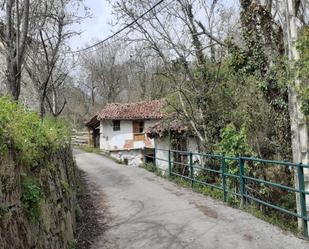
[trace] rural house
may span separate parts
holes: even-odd
[[[114,158],[122,161],[129,165],[137,166],[141,164],[143,159],[143,151],[145,147],[149,148],[153,148],[154,144],[153,140],[145,135],[145,132],[148,128],[153,126],[164,117],[163,109],[166,105],[166,101],[162,99],[158,100],[146,101],[134,103],[109,103],[98,113],[87,122],[86,127],[88,128],[89,136],[88,144],[97,147]]]

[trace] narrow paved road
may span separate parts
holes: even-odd
[[[108,212],[112,218],[107,226],[107,230],[104,235],[92,248],[97,249],[179,249],[183,248],[188,249],[256,249],[260,248],[267,249],[309,249],[309,243],[297,238],[242,211],[225,206],[223,203],[182,188],[143,169],[119,165],[105,157],[80,151],[75,151],[75,155],[78,166],[88,174],[89,180],[98,185],[104,193],[108,207]]]

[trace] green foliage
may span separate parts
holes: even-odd
[[[5,216],[9,211],[10,210],[6,207],[0,207],[0,218]]]
[[[147,170],[151,172],[157,172],[157,168],[154,163],[145,163],[143,167]]]
[[[7,141],[5,141],[5,137],[7,134],[7,129],[5,129],[7,124],[15,121],[13,115],[12,115],[17,109],[17,104],[12,102],[10,102],[8,98],[0,98],[0,154],[7,150]]]
[[[57,118],[50,116],[46,116],[41,124],[41,125],[46,135],[49,145],[55,150],[61,147],[66,144],[70,143],[70,139],[72,135],[71,132],[71,128],[69,124],[64,120],[59,118],[55,119]]]
[[[309,114],[309,87],[305,87],[300,93],[301,105],[301,110],[304,114],[308,116]]]
[[[301,80],[307,80],[309,77],[309,70],[308,72],[309,64],[309,28],[308,26],[303,28],[300,36],[297,42],[296,47],[300,55],[300,59],[296,62],[296,68],[298,75]]]
[[[230,43],[230,53],[232,58],[231,65],[236,72],[242,74],[249,75],[253,75],[259,79],[262,79],[266,71],[267,65],[267,59],[266,55],[264,51],[264,44],[263,29],[262,31],[263,24],[259,13],[256,13],[251,9],[242,5],[243,8],[241,12],[242,36],[244,42],[245,48],[240,48],[234,44],[233,39]],[[266,21],[266,19],[263,20]]]
[[[76,249],[77,247],[77,242],[78,241],[74,240],[70,242],[67,249]]]
[[[162,169],[156,167],[154,163],[146,163],[145,165],[144,163],[142,167],[148,171],[154,173],[158,176],[162,176],[160,177],[164,176],[164,170],[160,170]]]
[[[301,99],[301,108],[302,112],[306,115],[309,115],[309,88],[306,84],[307,84],[309,77],[309,27],[307,26],[308,27],[304,27],[298,40],[297,43],[296,47],[300,54],[300,58],[296,63],[296,68],[297,74],[299,78],[302,82],[301,86],[297,89],[300,95]]]
[[[292,220],[285,220],[282,216],[277,213],[272,213],[271,215],[267,215],[260,210],[259,211],[259,207],[255,205],[247,205],[244,210],[258,218],[276,226],[277,226],[284,230],[290,231],[296,234],[298,233],[298,231],[297,220],[295,219],[291,221]]]
[[[70,196],[72,193],[72,191],[68,182],[64,181],[61,181],[62,190],[65,195]]]
[[[39,219],[40,213],[40,201],[42,197],[43,196],[42,191],[38,184],[36,183],[31,179],[26,178],[23,182],[22,185],[22,195],[21,199],[22,205],[26,213],[29,220],[33,222],[37,221]]]
[[[236,157],[241,156],[247,156],[245,155],[252,156],[254,154],[250,148],[250,147],[247,142],[247,132],[245,127],[243,127],[238,131],[235,126],[234,124],[230,124],[221,130],[221,140],[217,145],[217,152],[225,155],[228,156]]]
[[[257,87],[256,91],[257,95],[262,94],[263,98],[256,99],[252,96],[250,102],[247,102],[251,109],[244,110],[244,115],[251,120],[250,124],[247,124],[247,130],[248,142],[253,150],[262,157],[272,158],[274,156],[278,156],[282,159],[287,160],[291,159],[291,149],[289,128],[290,122],[288,108],[288,87],[291,82],[291,74],[290,63],[284,56],[284,44],[281,31],[277,27],[270,13],[263,7],[251,8],[247,1],[242,1],[241,6],[241,19],[243,45],[239,46],[234,40],[229,41],[229,59],[230,75],[234,75],[240,83],[246,85],[249,92],[254,89],[252,83]],[[239,101],[249,101],[241,95],[246,95],[245,90],[239,94]],[[253,103],[260,107],[257,113],[258,108],[253,107]],[[240,125],[232,119],[230,122]]]
[[[12,101],[7,97],[2,97],[0,100],[0,155],[4,153],[9,147],[13,148],[17,153],[17,158],[21,164],[28,166],[28,165],[35,166],[53,151],[70,142],[70,130],[68,125],[63,121],[48,117],[43,120],[40,119],[39,115],[23,106]]]
[[[254,154],[247,142],[247,131],[245,127],[240,127],[242,128],[238,131],[234,124],[228,124],[225,128],[221,130],[221,141],[217,145],[217,152],[226,156],[234,157],[247,156],[254,156]],[[226,163],[227,170],[229,174],[238,175],[239,173],[239,162],[234,160],[227,160]],[[227,184],[229,189],[235,189],[233,190],[239,189],[239,185],[238,180],[232,178],[227,179]],[[236,201],[236,198],[233,200]],[[246,164],[245,167],[246,169]]]
[[[78,148],[86,152],[90,153],[101,154],[101,152],[100,148],[96,148],[86,145],[82,145],[78,146]]]
[[[247,54],[239,48],[233,44],[231,43],[229,47],[229,51],[231,55],[230,58],[230,62],[229,62],[232,69],[236,72],[238,72],[245,67],[246,64],[248,64],[248,61]]]

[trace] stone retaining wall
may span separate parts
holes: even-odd
[[[37,165],[32,165],[31,168],[25,168],[17,162],[13,151],[10,152],[0,158],[0,249],[69,249],[74,242],[75,218],[77,205],[76,202],[77,176],[77,172],[71,149],[66,147],[53,153],[47,158]],[[41,193],[38,203],[38,208],[35,213],[37,217],[32,218],[29,206],[25,205],[23,200],[25,193],[24,187],[27,182],[33,182],[39,189]],[[30,193],[32,184],[29,188]],[[30,197],[29,203],[32,202]]]

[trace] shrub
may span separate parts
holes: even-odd
[[[31,111],[25,107],[12,101],[7,97],[2,97],[0,100],[0,156],[4,154],[9,147],[13,149],[17,155],[17,160],[23,165],[31,165],[35,166],[38,162],[43,160],[46,155],[59,148],[65,144],[70,142],[70,130],[68,125],[64,121],[49,117],[42,120],[36,112]]]
[[[25,179],[27,180],[23,181],[22,188],[22,195],[21,199],[22,205],[30,221],[35,222],[33,221],[37,221],[40,215],[40,208],[39,204],[42,197],[42,192],[40,187],[33,181],[29,179]]]
[[[251,155],[250,156],[254,154],[247,142],[246,132],[246,128],[242,127],[239,131],[236,128],[234,124],[230,124],[221,130],[221,141],[216,145],[217,149],[216,153],[217,152],[225,155],[234,157]]]
[[[154,163],[146,163],[145,165],[144,163],[144,168],[149,171],[152,172],[157,172],[157,169]]]

